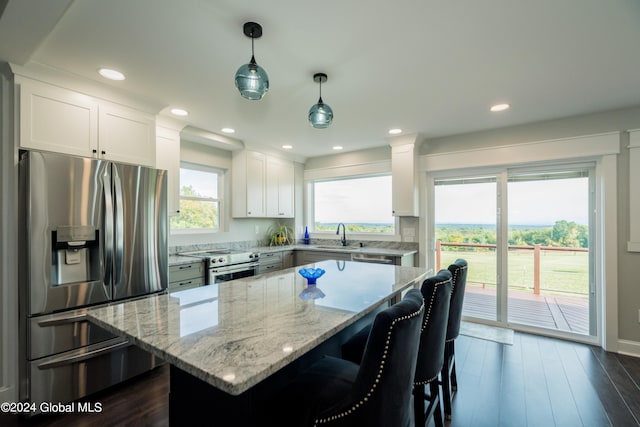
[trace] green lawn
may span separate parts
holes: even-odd
[[[588,253],[582,252],[560,252],[542,251],[540,259],[541,268],[540,277],[541,291],[580,294],[584,295],[588,294]],[[443,250],[441,254],[441,268],[445,268],[458,258],[465,258],[469,265],[467,281],[468,285],[481,285],[496,286],[496,259],[495,252],[470,251],[466,252]],[[520,289],[533,289],[533,251],[510,251],[508,256],[509,268],[509,288]]]

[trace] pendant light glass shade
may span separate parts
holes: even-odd
[[[262,36],[262,28],[259,24],[252,22],[244,23],[244,34],[252,39],[252,56],[250,62],[239,67],[235,75],[235,84],[239,91],[242,97],[251,100],[261,100],[269,88],[269,81],[268,76],[264,69],[256,63],[254,55],[253,40]]]
[[[314,128],[321,129],[327,128],[332,123],[333,117],[333,112],[330,106],[323,102],[321,94],[321,84],[327,80],[327,75],[323,73],[318,73],[314,75],[314,81],[320,83],[320,94],[318,103],[312,106],[309,111],[309,122]]]

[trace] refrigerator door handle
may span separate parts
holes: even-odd
[[[124,201],[123,196],[122,182],[117,168],[115,164],[113,164],[112,169],[115,199],[115,229],[114,252],[116,267],[114,282],[114,285],[119,285],[122,281],[123,270],[124,238],[124,210],[123,205]],[[115,297],[115,287],[114,289],[114,299]]]
[[[105,263],[104,280],[103,284],[108,287],[109,291],[108,294],[110,299],[112,296],[111,286],[113,270],[113,257],[114,247],[113,249],[114,235],[113,198],[111,180],[108,167],[102,176],[104,193],[104,202],[105,206],[103,219],[104,223],[104,257]]]
[[[95,358],[101,355],[112,352],[131,345],[128,340],[124,340],[121,338],[115,338],[104,343],[92,346],[94,348],[84,348],[72,355],[62,355],[53,358],[45,362],[38,364],[37,367],[42,370],[47,369],[51,369],[76,363]]]

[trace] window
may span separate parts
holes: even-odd
[[[314,226],[315,232],[328,232],[335,233],[339,223],[344,223],[347,231],[353,233],[395,234],[395,220],[392,214],[392,204],[391,175],[383,175],[313,182],[313,200]]]
[[[182,162],[180,170],[180,214],[171,218],[171,227],[172,231],[217,231],[221,228],[222,184],[223,172],[207,166]]]

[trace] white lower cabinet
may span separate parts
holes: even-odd
[[[258,273],[265,273],[265,272],[281,270],[282,268],[282,252],[268,252],[266,253],[261,253],[259,259]]]
[[[169,292],[183,290],[205,285],[206,281],[205,276],[205,262],[199,261],[194,263],[169,266],[169,284],[168,288]]]
[[[328,251],[304,250],[297,250],[295,254],[295,260],[297,266],[307,264],[328,260],[347,261],[351,261],[351,254],[346,252]]]

